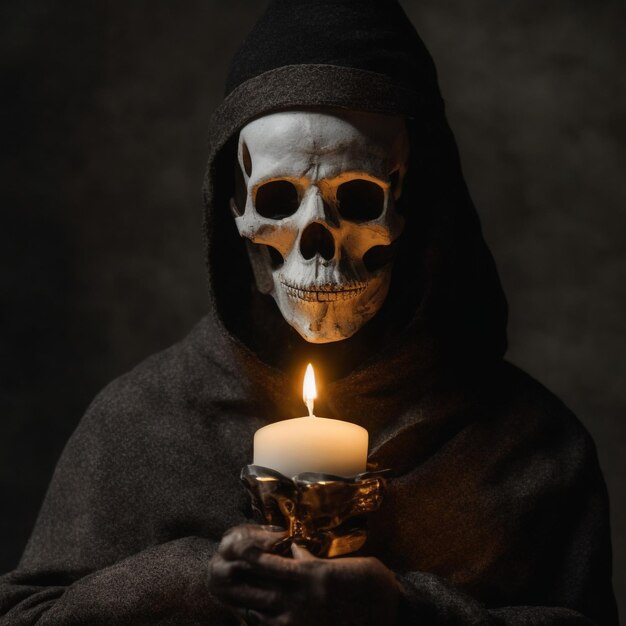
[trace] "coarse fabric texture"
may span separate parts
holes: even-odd
[[[63,452],[30,540],[18,568],[0,579],[0,624],[237,624],[239,620],[208,593],[208,562],[225,530],[248,519],[251,509],[238,479],[240,468],[251,461],[253,432],[270,422],[303,414],[299,373],[284,363],[302,363],[314,352],[327,374],[317,413],[361,424],[370,431],[370,467],[391,468],[394,474],[381,510],[371,516],[365,553],[376,556],[397,574],[402,590],[400,624],[617,624],[611,581],[611,555],[607,496],[592,440],[577,419],[541,385],[505,361],[506,303],[463,178],[454,139],[446,121],[432,60],[398,4],[389,0],[276,0],[238,52],[228,81],[227,96],[211,121],[209,162],[205,184],[205,230],[210,296],[210,312],[182,342],[150,358],[103,390],[93,403]],[[227,208],[234,189],[236,136],[245,122],[272,111],[322,106],[406,115],[412,139],[412,158],[400,207],[407,220],[398,248],[391,291],[381,311],[360,333],[340,344],[364,357],[339,374],[329,357],[334,348],[307,345],[281,318],[270,298],[256,294],[246,253]]]

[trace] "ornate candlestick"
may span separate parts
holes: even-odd
[[[287,529],[287,535],[275,548],[277,553],[288,554],[292,543],[303,545],[316,556],[333,557],[354,552],[360,549],[366,541],[366,514],[379,509],[386,487],[385,477],[389,470],[366,472],[368,433],[362,426],[338,420],[316,417],[313,412],[317,392],[313,367],[308,364],[303,385],[303,400],[308,409],[309,416],[273,423],[257,430],[254,440],[254,464],[242,468],[241,479],[249,493],[257,522],[281,527]]]
[[[290,554],[290,547],[293,542],[302,545],[318,557],[334,557],[354,552],[360,549],[366,541],[366,515],[379,508],[386,489],[385,475],[390,471],[365,472],[349,478],[317,473],[305,472],[289,478],[274,470],[256,465],[248,465],[242,469],[241,479],[250,495],[256,522],[279,526],[287,529],[288,534],[274,549],[278,554]]]

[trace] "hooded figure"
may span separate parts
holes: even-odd
[[[262,623],[449,624],[616,624],[617,618],[611,583],[611,559],[607,496],[592,440],[577,419],[542,386],[504,360],[506,307],[497,274],[464,182],[454,139],[446,121],[433,61],[399,5],[391,0],[275,0],[234,58],[224,101],[211,120],[209,161],[205,185],[205,228],[211,311],[182,342],[150,358],[103,390],[91,405],[62,455],[30,540],[17,569],[0,580],[0,614],[5,624],[237,624],[229,603]],[[410,142],[408,163],[396,209],[403,219],[402,233],[372,256],[373,273],[391,265],[391,283],[373,315],[344,337],[327,343],[307,341],[275,303],[271,286],[261,290],[263,267],[253,269],[259,244],[242,239],[229,205],[243,207],[240,131],[253,121],[284,112],[307,112],[342,119],[402,119]],[[370,518],[368,542],[360,555],[320,560],[298,551],[293,560],[268,554],[273,531],[249,526],[249,500],[238,482],[241,468],[251,462],[253,434],[262,425],[303,414],[297,386],[308,360],[319,364],[326,380],[318,414],[360,424],[370,432],[369,467],[394,471],[382,508]]]

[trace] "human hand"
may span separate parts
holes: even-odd
[[[243,525],[230,530],[224,537],[210,565],[212,593],[224,603],[234,607],[251,624],[261,624],[265,626],[307,626],[321,623],[354,625],[395,624],[400,590],[394,574],[377,559],[370,557],[348,557],[332,559],[319,559],[310,554],[306,549],[296,545],[292,546],[293,559],[271,554],[270,549],[286,535],[261,526]]]

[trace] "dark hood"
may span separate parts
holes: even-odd
[[[391,291],[379,316],[392,332],[383,351],[377,350],[373,360],[389,359],[402,350],[411,363],[419,361],[423,369],[448,359],[482,363],[501,359],[506,347],[506,304],[491,254],[483,240],[478,218],[464,181],[455,140],[447,123],[433,60],[399,4],[390,0],[275,0],[242,44],[229,72],[225,99],[211,119],[209,137],[210,153],[204,189],[206,246],[211,304],[216,323],[234,343],[250,344],[245,330],[251,323],[241,318],[250,308],[253,279],[243,243],[237,232],[227,203],[233,194],[238,131],[252,119],[281,109],[340,108],[407,116],[412,140],[412,155],[400,205],[407,219],[394,267]],[[255,314],[255,325],[263,314]]]

